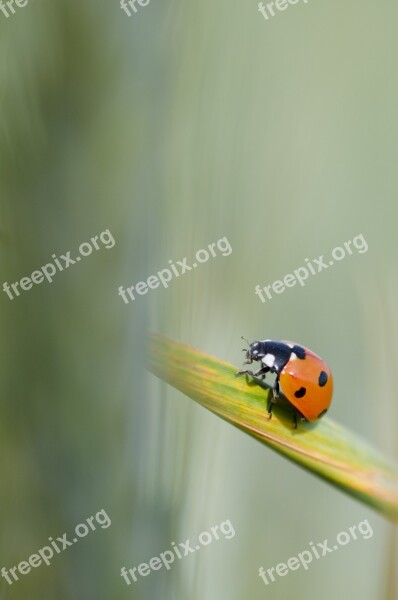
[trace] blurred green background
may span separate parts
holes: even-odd
[[[383,452],[398,458],[395,372],[397,368],[397,130],[398,76],[395,64],[397,5],[391,0],[378,4],[365,0],[298,3],[266,22],[253,2],[194,0],[162,2],[153,0],[129,18],[116,2],[32,0],[7,18],[0,13],[0,131],[1,265],[3,281],[15,282],[51,260],[109,228],[117,242],[112,250],[103,249],[13,300],[1,294],[0,566],[12,567],[103,508],[113,523],[108,529],[99,529],[10,586],[1,578],[0,599],[128,599],[151,600],[332,599],[393,600],[398,598],[396,529],[366,507],[284,460],[146,373],[144,360],[147,330],[157,330],[241,367],[241,337],[292,339],[313,349],[328,361],[335,376],[335,395],[330,416],[366,437]],[[222,540],[128,587],[120,575],[121,566],[130,568],[229,518],[237,532],[232,540]],[[371,539],[358,541],[266,587],[258,575],[259,566],[269,568],[367,518],[375,532]],[[269,284],[361,233],[370,249],[347,257],[332,268],[262,304],[253,288]],[[125,305],[116,290],[133,285],[186,256],[191,263],[196,251],[226,235],[234,251],[227,257],[218,256],[169,284]]]

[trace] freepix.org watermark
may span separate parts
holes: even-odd
[[[101,249],[100,242],[104,248],[109,249],[114,247],[115,241],[109,229],[91,238],[89,242],[84,242],[78,247],[79,255],[71,259],[71,251],[66,252],[66,254],[58,256],[52,253],[53,261],[41,266],[39,270],[33,271],[30,277],[26,276],[15,282],[10,284],[3,282],[3,290],[12,301],[16,296],[20,296],[20,292],[30,290],[34,284],[38,285],[46,279],[51,284],[55,275],[60,272],[81,261],[82,257],[86,257],[93,253],[94,248],[97,251]]]
[[[144,7],[148,5],[150,1],[151,0],[120,0],[120,6],[121,8],[129,17],[132,16],[132,11],[134,14],[138,12],[138,7]]]
[[[126,304],[135,299],[135,294],[144,295],[151,289],[156,289],[162,284],[166,289],[173,277],[177,278],[196,268],[201,264],[205,263],[209,260],[210,256],[215,257],[218,255],[218,250],[222,257],[229,256],[232,252],[232,248],[227,238],[223,237],[216,242],[208,245],[207,248],[198,250],[195,255],[195,260],[192,265],[188,265],[188,258],[184,257],[181,261],[168,260],[170,268],[165,268],[157,272],[157,275],[152,275],[145,281],[141,281],[129,287],[125,290],[123,286],[119,286],[118,293]]]
[[[349,527],[349,531],[342,531],[337,534],[336,539],[336,543],[329,545],[328,538],[315,544],[309,541],[309,549],[306,549],[296,555],[291,557],[284,563],[280,563],[273,567],[266,569],[263,567],[259,567],[259,576],[263,581],[266,586],[276,581],[275,575],[282,577],[286,576],[291,571],[295,571],[301,568],[308,570],[310,565],[314,559],[317,560],[337,550],[341,547],[346,545],[353,540],[358,540],[359,536],[366,540],[373,537],[373,529],[367,519],[356,525]]]
[[[276,0],[267,3],[261,2],[258,3],[258,10],[263,16],[267,20],[276,15],[275,8],[279,12],[285,11],[287,9],[292,5],[300,3],[308,4],[308,0]]]
[[[50,544],[39,549],[37,553],[31,554],[26,561],[21,561],[18,565],[8,569],[1,567],[1,575],[10,585],[19,580],[19,575],[27,575],[32,569],[41,566],[44,562],[48,567],[51,563],[51,559],[54,557],[54,553],[59,554],[70,546],[79,541],[79,539],[87,536],[90,531],[96,531],[96,524],[100,525],[102,529],[108,528],[111,524],[111,520],[103,508],[93,516],[87,518],[85,522],[80,524],[75,527],[75,531],[76,537],[71,540],[67,538],[67,532],[55,540],[51,537],[48,538]]]
[[[263,287],[257,284],[255,287],[255,293],[260,299],[262,303],[266,303],[266,296],[270,301],[273,297],[272,293],[276,294],[280,294],[288,288],[293,288],[298,282],[303,288],[310,275],[315,275],[341,261],[348,255],[353,255],[354,249],[361,254],[367,252],[368,245],[363,235],[359,234],[351,240],[344,242],[343,246],[338,246],[333,249],[331,253],[331,258],[325,262],[324,255],[320,256],[316,259],[309,260],[308,258],[305,259],[306,265],[298,267],[292,273],[288,274],[281,280],[275,280],[273,283]]]
[[[9,18],[11,14],[12,15],[16,14],[16,11],[15,6],[19,8],[21,8],[27,6],[28,2],[28,0],[5,0],[7,1],[0,0],[0,10],[3,15],[7,18]]]
[[[147,563],[144,562],[128,570],[124,567],[121,568],[121,575],[124,579],[127,585],[131,585],[132,581],[137,582],[137,574],[142,577],[146,577],[153,571],[158,571],[164,567],[170,571],[172,563],[200,550],[202,547],[210,545],[214,540],[219,541],[222,534],[224,539],[232,539],[235,535],[235,529],[229,519],[224,521],[219,525],[212,526],[210,530],[201,532],[198,537],[198,543],[192,542],[189,538],[184,542],[177,543],[171,541],[171,548],[160,553],[159,556],[152,557]]]

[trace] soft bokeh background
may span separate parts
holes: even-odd
[[[300,2],[266,22],[253,2],[222,0],[152,2],[129,19],[116,2],[32,0],[7,19],[0,13],[0,78],[1,268],[3,281],[14,282],[61,254],[109,228],[116,241],[115,248],[99,251],[12,301],[1,295],[0,566],[12,567],[104,507],[112,521],[110,528],[97,530],[11,586],[1,579],[0,599],[128,599],[150,600],[333,599],[392,600],[398,598],[396,529],[372,511],[281,458],[146,373],[144,359],[147,330],[157,330],[238,365],[242,360],[240,336],[288,338],[308,346],[328,360],[335,375],[335,395],[331,416],[367,438],[387,454],[398,458],[396,383],[398,337],[397,222],[397,132],[398,76],[396,66],[398,5],[392,0],[378,4],[369,0]],[[128,587],[120,575],[121,566],[132,567],[229,518],[237,532],[232,540],[222,540]],[[367,518],[372,525],[373,538],[354,542],[265,588],[257,570],[262,565],[267,569]],[[196,251],[226,235],[233,249],[231,256],[213,258],[194,271],[125,305],[117,293],[118,285],[131,286],[186,255],[191,263]],[[326,271],[262,304],[254,293],[255,284],[268,285],[313,258],[324,255],[361,233],[369,245],[368,253],[353,254]]]

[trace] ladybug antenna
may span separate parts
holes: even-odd
[[[248,340],[242,336],[241,335],[241,339],[243,339],[248,345],[249,348],[250,346],[250,344]],[[245,352],[248,350],[245,348],[243,349],[241,350]]]

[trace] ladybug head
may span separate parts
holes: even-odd
[[[250,364],[254,361],[256,360],[260,360],[263,355],[262,350],[261,342],[257,341],[252,342],[251,344],[246,340],[242,336],[242,340],[243,339],[248,343],[249,347],[248,349],[244,349],[242,350],[246,352],[246,358],[247,360],[245,364]]]

